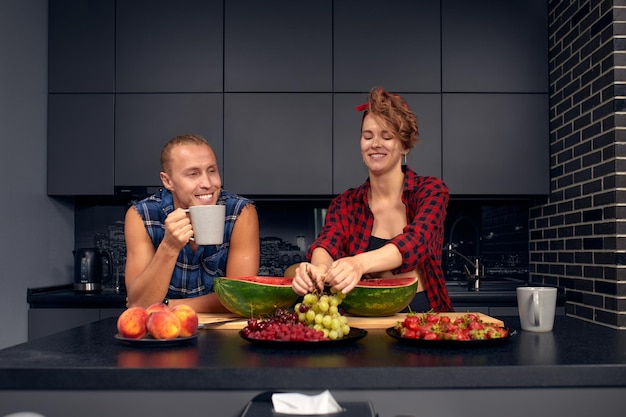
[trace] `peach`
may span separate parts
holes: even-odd
[[[179,336],[181,329],[180,320],[168,309],[167,311],[157,311],[150,314],[146,325],[149,334],[156,339],[173,339]]]
[[[147,331],[147,322],[149,314],[146,310],[140,307],[131,307],[122,312],[117,321],[117,329],[122,336],[128,338],[138,339],[144,336]]]
[[[195,310],[191,307],[184,304],[174,306],[171,310],[175,316],[180,320],[181,328],[180,337],[189,337],[195,334],[197,331],[199,319],[197,314]]]
[[[146,308],[146,311],[150,314],[154,312],[161,311],[169,311],[170,309],[166,304],[159,302],[151,305]]]

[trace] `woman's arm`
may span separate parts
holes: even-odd
[[[226,269],[226,275],[230,277],[249,276],[254,276],[258,274],[260,258],[259,224],[257,211],[253,204],[248,204],[243,209],[236,220],[230,240],[230,244]]]

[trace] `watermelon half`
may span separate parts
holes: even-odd
[[[418,277],[407,277],[405,278],[387,278],[381,279],[361,280],[357,286],[347,294],[346,298],[342,302],[341,306],[348,313],[355,316],[377,317],[393,315],[401,311],[408,306],[415,296],[418,285]]]
[[[294,306],[298,298],[292,287],[293,278],[277,277],[250,276],[246,277],[222,277],[214,279],[214,289],[221,303],[232,313],[245,317],[256,317],[273,314],[277,308],[289,308]]]

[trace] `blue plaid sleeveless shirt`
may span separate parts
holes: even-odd
[[[226,213],[223,244],[199,246],[194,254],[188,243],[180,252],[172,275],[167,295],[168,298],[188,298],[200,296],[213,292],[213,281],[215,277],[225,276],[230,240],[236,219],[247,204],[254,204],[249,199],[221,190],[218,200],[218,204],[226,206]],[[133,204],[143,221],[151,241],[156,249],[164,238],[165,230],[164,222],[167,215],[175,209],[171,192],[165,188],[155,194]]]

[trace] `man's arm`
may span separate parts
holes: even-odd
[[[165,222],[166,231],[164,238],[156,251],[147,233],[143,221],[133,206],[127,212],[125,222],[125,232],[127,248],[126,283],[128,298],[127,306],[145,306],[164,301],[179,252],[187,243],[191,235],[191,226],[184,210],[176,210],[169,215]],[[251,204],[245,207],[237,219],[231,236],[226,276],[249,276],[258,274],[260,257],[258,216],[255,208]],[[227,312],[218,299],[214,292],[203,296],[180,299],[170,299],[170,307],[179,304],[187,304],[199,312]]]
[[[154,303],[162,301],[167,293],[173,270],[180,250],[185,245],[179,241],[186,235],[181,231],[178,236],[168,236],[168,231],[166,226],[166,235],[156,251],[144,226],[142,219],[132,205],[126,213],[124,226],[127,252],[125,275],[125,280],[127,292],[127,307],[136,306],[146,307]],[[185,223],[181,218],[173,219],[169,223]]]

